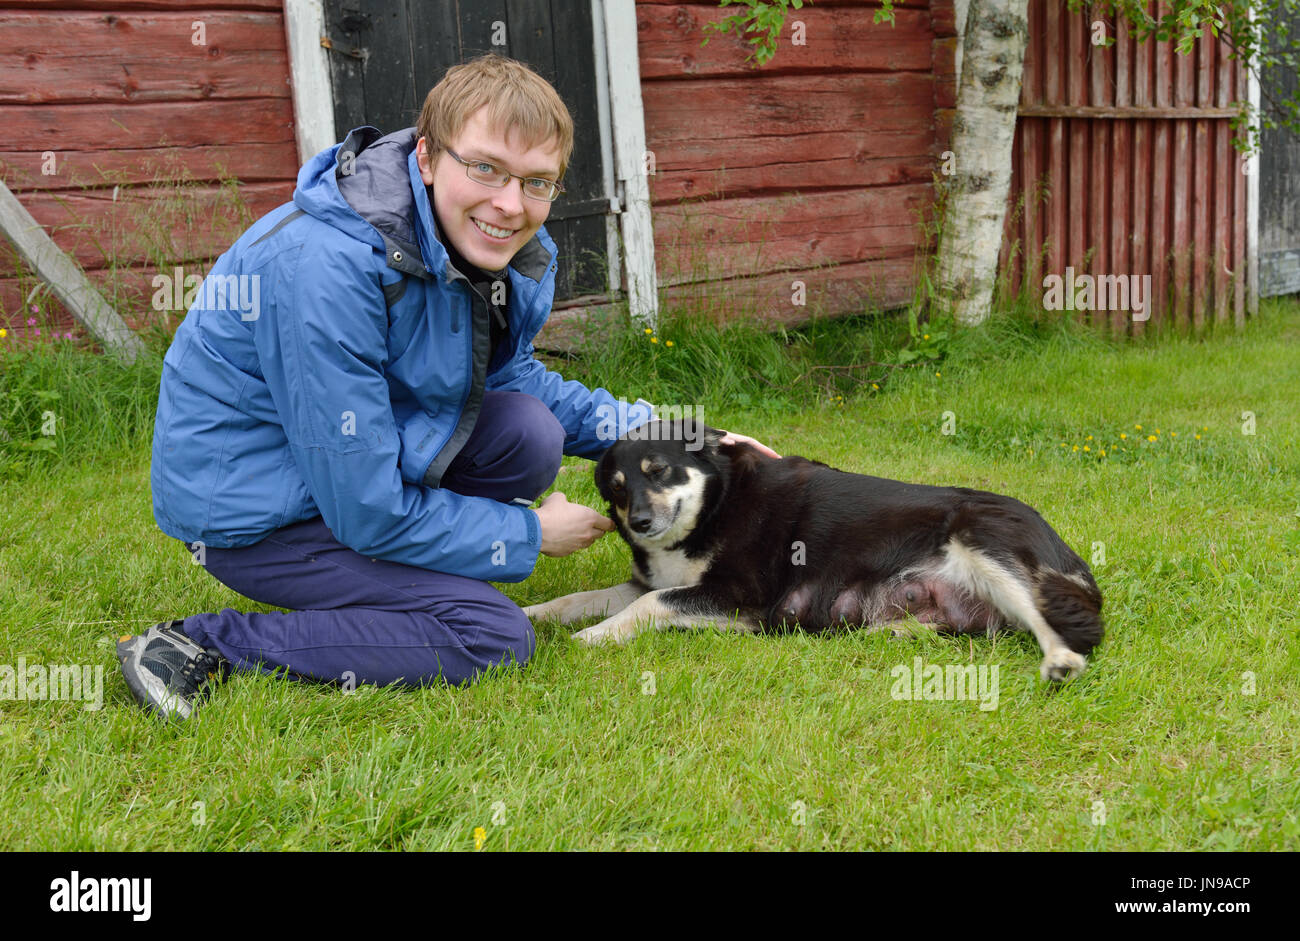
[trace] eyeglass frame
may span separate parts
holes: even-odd
[[[526,177],[511,173],[491,162],[486,160],[467,161],[449,148],[444,147],[445,152],[466,169],[467,177],[474,182],[493,188],[503,188],[509,183],[510,179],[518,179],[525,184],[530,180],[542,181],[555,187],[555,195],[549,199],[529,192],[527,185],[521,188],[524,195],[535,200],[553,203],[567,190],[559,180],[550,180],[540,177]],[[507,179],[498,185],[475,179],[469,175],[470,168],[480,164],[485,164],[492,167],[500,173],[506,173]]]

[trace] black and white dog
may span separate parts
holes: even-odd
[[[1045,654],[1039,670],[1044,681],[1062,682],[1084,671],[1087,655],[1103,638],[1102,597],[1089,568],[1033,508],[1010,497],[966,488],[919,485],[841,471],[800,457],[769,458],[746,444],[720,445],[722,433],[688,420],[645,424],[617,441],[596,465],[596,483],[633,555],[632,579],[610,589],[575,593],[523,609],[530,618],[570,622],[595,615],[605,619],[573,636],[586,642],[629,641],[641,628],[723,626],[749,632],[798,627],[811,632],[857,627],[903,633],[916,622],[944,632],[988,632],[1014,627],[1032,632]]]

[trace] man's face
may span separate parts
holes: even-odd
[[[417,158],[424,183],[433,187],[434,210],[443,233],[467,261],[483,270],[502,270],[545,222],[552,203],[524,196],[522,180],[511,178],[505,187],[495,188],[469,179],[464,165],[454,160],[445,150],[430,160],[426,141],[421,137],[417,145]],[[525,151],[514,133],[507,139],[503,130],[489,126],[486,106],[469,118],[457,139],[448,146],[464,160],[485,161],[519,176],[558,179],[560,164],[559,145],[553,140]]]

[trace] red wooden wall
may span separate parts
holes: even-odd
[[[1188,57],[1176,54],[1172,43],[1135,43],[1124,29],[1104,20],[1107,34],[1119,38],[1110,48],[1091,45],[1090,25],[1097,17],[1068,13],[1062,0],[1029,0],[1029,39],[1013,162],[1011,206],[1002,256],[1017,286],[1028,265],[1030,293],[1041,294],[1043,274],[1062,274],[1067,265],[1082,273],[1151,275],[1153,292],[1160,304],[1145,324],[1120,311],[1077,314],[1119,332],[1137,333],[1160,322],[1195,328],[1210,320],[1242,320],[1245,314],[1246,182],[1240,157],[1231,145],[1231,101],[1246,95],[1244,70],[1227,58],[1227,46],[1205,37]],[[1018,242],[1019,252],[1011,259],[1011,243]]]
[[[806,319],[814,308],[834,313],[863,311],[865,304],[896,305],[911,300],[921,217],[933,201],[932,174],[945,143],[951,113],[953,32],[950,2],[909,2],[896,6],[896,26],[872,23],[876,3],[827,0],[789,12],[775,58],[759,71],[745,65],[750,46],[730,34],[701,46],[703,25],[735,12],[712,1],[691,3],[637,0],[639,54],[648,149],[655,155],[651,189],[657,271],[665,301],[710,308],[722,315],[748,310],[779,323]],[[792,303],[792,281],[806,284],[806,307]],[[805,45],[793,45],[795,22],[803,22]]]
[[[298,167],[281,0],[210,0],[204,3],[156,0],[0,0],[0,165],[6,182],[33,216],[106,292],[120,291],[118,309],[148,311],[157,258],[180,259],[188,272],[202,273],[246,225],[231,213],[220,183],[223,175],[240,179],[240,192],[255,218],[291,196]],[[35,282],[16,280],[13,249],[0,237],[0,324],[21,332],[29,315],[27,295]],[[151,184],[186,174],[194,181],[181,195]],[[203,24],[205,45],[194,44],[196,20]],[[120,276],[115,286],[106,259],[115,260]],[[70,318],[60,308],[56,320],[72,329]],[[52,153],[55,174],[41,173]]]

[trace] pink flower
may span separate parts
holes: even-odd
[[[65,333],[65,338],[68,339],[72,339],[74,335],[70,331]]]
[[[29,308],[32,314],[39,313],[40,309],[38,305],[34,303],[32,303]]]
[[[36,336],[40,336],[40,329],[41,328],[37,327],[34,332]]]
[[[27,318],[27,326],[35,326],[37,321],[35,317]]]

